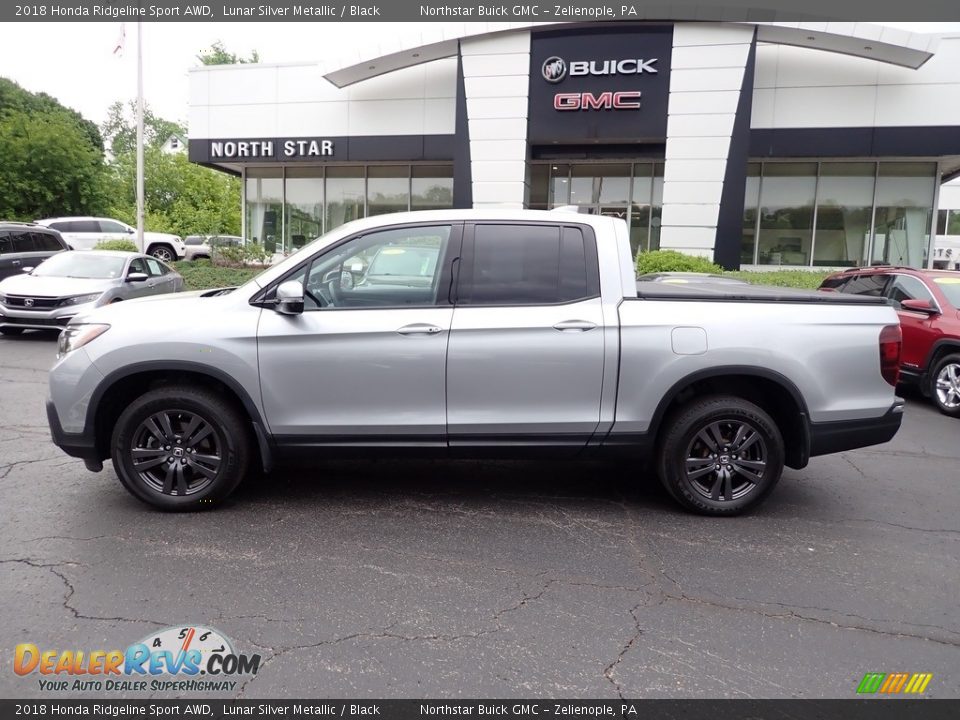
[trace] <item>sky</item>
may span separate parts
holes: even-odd
[[[143,23],[144,81],[146,101],[159,116],[186,124],[188,112],[189,69],[200,64],[196,56],[218,39],[230,51],[245,56],[257,49],[262,62],[274,63],[341,59],[355,56],[359,46],[376,49],[383,42],[398,35],[417,38],[423,26],[419,23],[202,23]],[[120,58],[112,53],[120,35],[121,22],[84,23],[25,23],[7,24],[0,61],[0,76],[10,78],[31,92],[45,92],[99,124],[105,119],[108,107],[115,101],[136,97],[136,23],[126,23],[126,49]],[[960,23],[879,23],[914,32],[960,32]],[[430,30],[440,29],[433,22]]]

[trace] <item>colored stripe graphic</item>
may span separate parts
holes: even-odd
[[[885,673],[866,673],[863,679],[858,687],[856,692],[859,694],[872,694],[877,692],[881,685],[885,677]]]
[[[933,678],[933,673],[908,673],[899,672],[895,673],[866,673],[855,691],[859,694],[872,694],[877,693],[890,695],[902,693],[909,694],[920,694],[924,692]]]

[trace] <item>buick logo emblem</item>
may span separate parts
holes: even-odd
[[[567,73],[567,62],[558,56],[551,56],[544,61],[541,72],[544,79],[550,83],[558,83],[566,77]]]
[[[26,298],[24,301],[24,306],[27,307],[33,307],[34,305],[34,299],[30,298]]]

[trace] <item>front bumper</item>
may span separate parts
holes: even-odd
[[[29,310],[0,305],[0,327],[10,327],[28,329],[35,329],[62,330],[76,316],[97,307],[96,301],[77,305],[73,305],[49,309],[35,310]]]
[[[901,425],[905,403],[904,399],[896,398],[894,403],[885,414],[879,417],[862,419],[815,423],[809,423],[810,457],[823,455],[885,443],[891,440],[897,433]]]
[[[98,471],[102,469],[102,457],[97,447],[95,435],[91,429],[79,434],[65,432],[62,427],[53,401],[49,399],[46,402],[46,413],[53,443],[70,456],[83,459],[87,468],[93,471]]]

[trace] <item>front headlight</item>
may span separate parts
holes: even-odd
[[[59,306],[67,306],[84,304],[95,301],[101,297],[102,293],[98,292],[70,297],[59,302]]]
[[[58,356],[62,356],[87,344],[105,332],[110,328],[110,324],[78,324],[74,325],[68,325],[60,334],[58,341]]]

